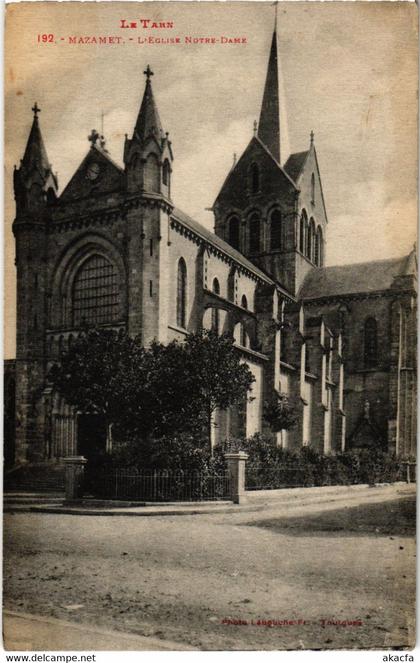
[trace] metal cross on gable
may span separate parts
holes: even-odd
[[[98,132],[94,129],[92,129],[91,133],[88,137],[88,139],[92,144],[92,146],[94,146],[100,136]]]
[[[41,112],[41,110],[38,106],[36,101],[34,104],[34,105],[31,110],[33,111],[35,119],[36,118],[37,118],[39,112]]]

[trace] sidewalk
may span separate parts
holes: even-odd
[[[8,651],[60,651],[64,650],[83,651],[106,651],[110,650],[127,651],[177,651],[194,650],[190,646],[162,639],[126,633],[120,631],[99,629],[57,619],[4,610],[3,615],[3,634],[4,648]]]
[[[26,512],[95,516],[114,516],[139,517],[172,516],[250,512],[261,511],[284,506],[285,512],[306,506],[319,505],[321,509],[327,505],[349,504],[355,501],[386,501],[414,494],[416,490],[416,484],[397,483],[395,484],[384,484],[372,487],[365,485],[301,488],[247,492],[247,501],[241,505],[236,505],[230,502],[151,503],[140,503],[92,500],[82,500],[76,503],[69,503],[56,497],[52,499],[35,496],[31,499],[28,495],[15,493],[11,495],[5,494],[4,503],[4,512]]]

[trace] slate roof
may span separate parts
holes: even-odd
[[[296,182],[301,172],[307,157],[309,153],[309,149],[307,151],[296,153],[291,154],[288,159],[284,165],[284,169],[292,180]]]
[[[226,254],[231,257],[237,262],[250,271],[255,274],[268,283],[274,283],[274,281],[266,274],[251,262],[241,253],[235,249],[229,244],[212,232],[207,229],[198,222],[194,220],[178,208],[174,208],[171,217],[173,217],[195,233]]]
[[[338,266],[334,266],[314,269],[307,275],[299,293],[299,298],[306,299],[316,299],[334,296],[382,291],[391,288],[394,277],[414,272],[412,268],[411,253],[407,256],[397,258]]]

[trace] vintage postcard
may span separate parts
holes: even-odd
[[[7,4],[5,40],[5,128],[4,628],[5,650],[88,652],[96,651],[329,650],[411,650],[415,645],[415,600],[417,192],[418,51],[417,6],[410,2],[38,2]]]

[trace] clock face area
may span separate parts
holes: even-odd
[[[96,180],[99,176],[100,172],[100,166],[96,163],[90,163],[87,167],[86,174],[86,178],[92,181]]]

